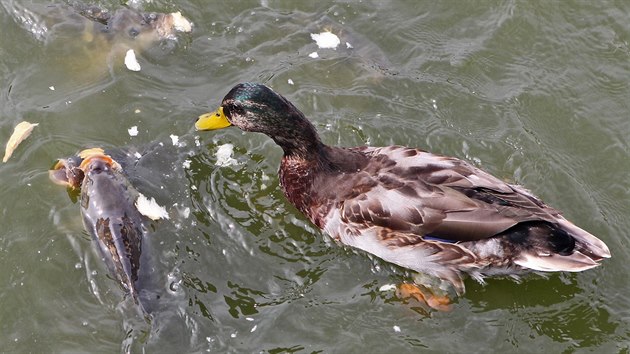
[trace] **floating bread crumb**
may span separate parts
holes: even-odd
[[[173,22],[173,28],[177,31],[181,32],[185,32],[187,33],[192,31],[192,25],[190,21],[183,16],[182,15],[180,11],[173,13],[170,14],[172,18]]]
[[[159,205],[154,198],[149,199],[145,196],[140,193],[136,201],[135,205],[138,210],[141,214],[146,216],[153,220],[164,219],[169,219],[169,216],[165,208]]]
[[[384,292],[394,290],[396,289],[396,286],[393,284],[385,284],[379,288],[379,291]]]
[[[221,166],[228,166],[237,164],[237,160],[232,157],[234,145],[227,143],[219,147],[215,155],[217,159],[214,165]]]
[[[128,129],[128,134],[131,136],[137,136],[138,134],[138,128],[137,126],[133,126]]]
[[[5,154],[3,158],[3,163],[6,163],[18,145],[30,135],[34,127],[40,123],[32,123],[25,121],[18,123],[15,128],[7,143],[5,150]]]
[[[339,44],[341,43],[339,37],[331,32],[326,31],[318,34],[311,34],[311,38],[315,41],[318,47],[323,49],[328,48],[332,49],[336,49]]]
[[[141,67],[138,61],[137,60],[135,53],[133,49],[129,49],[126,53],[124,60],[125,65],[129,70],[134,71],[140,71]]]

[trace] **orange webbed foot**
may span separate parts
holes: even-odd
[[[440,311],[446,312],[452,310],[452,301],[446,296],[434,294],[432,291],[425,287],[420,285],[407,283],[402,283],[397,288],[397,294],[400,298],[405,299],[413,298],[417,301],[427,305],[431,308]]]

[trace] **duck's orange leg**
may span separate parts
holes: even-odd
[[[423,303],[432,308],[439,311],[450,311],[452,308],[452,301],[446,296],[434,294],[430,289],[420,285],[407,283],[402,283],[397,288],[397,294],[400,298],[405,299],[413,298],[419,302]]]

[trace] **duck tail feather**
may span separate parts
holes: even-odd
[[[580,228],[564,218],[560,218],[558,221],[558,225],[572,236],[576,242],[576,250],[595,261],[598,261],[602,259],[612,257],[608,246],[603,241],[584,230]]]
[[[599,263],[589,256],[585,255],[578,251],[574,251],[571,255],[565,256],[556,254],[546,255],[539,255],[528,252],[522,253],[518,258],[514,260],[514,263],[522,267],[538,271],[548,272],[559,271],[578,272],[593,268],[599,265]]]

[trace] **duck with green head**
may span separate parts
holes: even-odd
[[[338,242],[363,250],[391,263],[450,283],[459,295],[465,291],[461,274],[466,273],[480,281],[491,275],[516,275],[532,271],[552,272],[559,271],[578,272],[598,266],[600,260],[610,257],[610,251],[604,242],[565,219],[559,211],[548,206],[523,187],[506,183],[460,159],[438,155],[417,149],[400,146],[372,147],[336,147],[323,144],[314,127],[292,103],[265,85],[252,83],[237,84],[226,96],[217,111],[200,116],[195,125],[198,130],[215,130],[233,125],[245,131],[264,133],[285,151],[279,169],[280,184],[287,199],[311,221]]]

